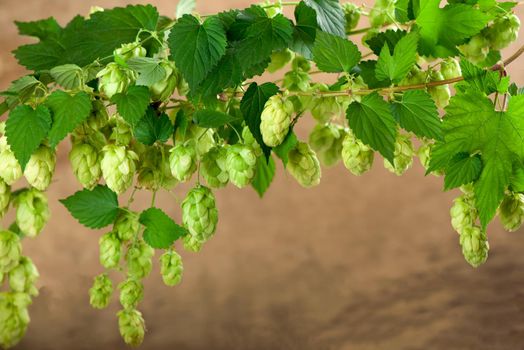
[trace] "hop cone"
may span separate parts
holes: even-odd
[[[99,241],[99,247],[100,253],[99,258],[101,265],[108,269],[117,268],[120,260],[121,254],[121,242],[118,237],[116,233],[112,232],[102,236]]]
[[[168,189],[172,188],[179,182],[172,176],[169,159],[169,146],[165,145],[160,146],[146,147],[140,154],[140,160],[141,162],[138,177],[138,187],[153,191],[163,188]]]
[[[119,64],[113,62],[110,63],[102,70],[97,74],[97,78],[99,78],[99,82],[98,87],[100,92],[107,96],[109,98],[118,93],[121,93],[127,90],[127,89],[135,79],[134,73],[130,70],[119,65]]]
[[[394,159],[394,164],[392,165],[388,160],[384,159],[384,164],[385,168],[399,176],[403,175],[413,164],[413,159],[415,151],[412,143],[409,137],[410,136],[398,134],[397,140],[395,144]]]
[[[10,270],[8,274],[9,281],[9,285],[12,290],[16,292],[25,293],[34,296],[38,295],[38,290],[35,285],[35,283],[39,276],[38,270],[29,257],[21,257],[17,266]]]
[[[319,156],[323,163],[327,166],[333,165],[340,160],[341,156],[343,139],[342,137],[341,128],[331,124],[321,125],[323,124],[318,124],[312,131],[309,138],[309,143],[311,147]]]
[[[29,295],[24,293],[0,293],[0,347],[7,349],[14,346],[22,339],[26,332],[30,320],[27,308],[31,304],[31,299]]]
[[[0,177],[0,219],[3,217],[7,210],[9,206],[11,195],[11,189],[9,185],[7,185]]]
[[[314,98],[311,104],[312,105],[311,112],[314,118],[320,123],[326,123],[335,117],[339,116],[343,111],[342,107],[336,97],[319,95]],[[325,92],[329,91],[329,87],[323,84],[319,84],[315,86],[316,90],[320,92]]]
[[[132,184],[133,179],[136,169],[136,161],[139,159],[135,152],[128,150],[124,146],[108,145],[102,149],[103,154],[101,166],[103,176],[109,188],[118,194],[125,192]]]
[[[439,85],[437,86],[433,86],[428,88],[427,90],[438,107],[443,109],[448,105],[451,96],[451,92],[449,86],[450,85]],[[437,71],[432,71],[430,77],[431,81],[439,81],[444,80],[442,73]]]
[[[15,183],[19,179],[22,177],[22,170],[14,154],[11,150],[7,142],[7,138],[3,135],[0,139],[0,164],[2,165],[0,168],[0,177],[4,180],[6,184],[11,185]]]
[[[73,172],[77,179],[84,188],[91,189],[95,187],[101,176],[100,158],[98,150],[88,143],[79,142],[74,144],[69,154],[69,158],[73,171]]]
[[[281,144],[287,135],[288,133],[294,108],[292,102],[279,95],[273,95],[266,103],[263,111],[261,115],[261,120],[260,129],[264,143],[268,146],[275,147]]]
[[[205,242],[214,234],[218,220],[218,213],[215,202],[215,197],[209,188],[202,186],[197,186],[190,191],[183,202],[182,205],[183,216],[182,216],[184,225],[195,238],[201,242]]]
[[[290,91],[300,91],[305,92],[310,89],[310,81],[311,79],[308,73],[301,70],[293,70],[286,73],[283,80],[282,86]]]
[[[30,185],[41,191],[45,191],[51,182],[55,168],[56,162],[56,154],[49,146],[42,145],[33,153],[24,171],[24,175]]]
[[[291,51],[287,49],[283,49],[285,50],[281,50],[273,52],[271,56],[271,60],[269,65],[267,69],[270,73],[273,73],[283,68],[284,68],[285,65],[291,61],[293,55]]]
[[[125,258],[127,263],[128,271],[129,276],[139,279],[146,277],[151,272],[152,266],[152,258],[154,254],[154,249],[142,241],[138,241],[129,247]]]
[[[120,283],[118,287],[120,291],[120,302],[122,306],[126,309],[131,309],[136,308],[138,304],[142,301],[143,297],[143,288],[144,290],[143,284],[138,280],[133,278],[129,278],[121,283]]]
[[[160,257],[161,271],[162,278],[164,282],[167,286],[174,286],[180,283],[181,279],[182,279],[183,269],[182,259],[180,255],[172,250],[165,253]]]
[[[346,21],[346,33],[348,33],[355,28],[356,28],[360,19],[361,12],[358,6],[352,3],[343,3],[342,6],[344,13]]]
[[[304,187],[312,187],[317,185],[320,183],[321,173],[320,165],[317,157],[314,151],[309,146],[307,143],[299,142],[294,150],[289,152],[289,160],[287,165],[287,169],[292,176]]]
[[[48,201],[45,194],[35,189],[29,189],[18,194],[14,202],[17,209],[16,214],[16,222],[21,231],[26,235],[30,237],[35,237],[40,233],[48,221],[50,216]]]
[[[229,180],[229,176],[227,168],[227,149],[221,146],[216,146],[204,155],[201,162],[201,173],[203,177],[210,187],[218,188],[226,186]]]
[[[236,144],[227,148],[227,169],[229,174],[229,178],[232,183],[239,188],[243,188],[250,184],[255,174],[256,161],[257,159],[255,154],[251,147],[240,144]]]
[[[110,130],[111,132],[109,139],[114,142],[116,146],[128,146],[131,142],[133,138],[133,132],[130,124],[117,114],[114,114],[109,120],[111,128]]]
[[[185,236],[184,235],[183,242],[184,248],[188,251],[196,253],[200,251],[202,247],[203,243],[204,242],[199,241],[196,237],[190,234]]]
[[[503,226],[506,230],[511,232],[515,231],[520,228],[520,227],[524,221],[524,195],[516,193],[512,193],[506,195],[499,208],[499,214],[501,222]]]
[[[253,151],[254,151],[257,158],[263,155],[263,152],[261,147],[254,137],[250,130],[248,126],[243,127],[242,136],[243,141],[244,139],[244,144],[251,147]]]
[[[114,50],[114,54],[115,58],[125,62],[126,61],[132,58],[141,57],[145,57],[147,54],[147,50],[138,43],[134,42],[135,43],[126,43],[121,45],[121,47]]]
[[[141,314],[138,310],[134,309],[125,309],[118,312],[119,329],[122,337],[126,344],[130,345],[135,347],[140,345],[143,341],[145,333],[145,322]]]
[[[376,0],[374,6],[371,10],[369,14],[369,20],[372,27],[378,28],[391,23],[395,18],[395,6],[396,0]]]
[[[111,279],[109,278],[107,274],[102,274],[95,277],[93,285],[89,291],[90,303],[93,308],[100,309],[106,308],[109,304],[111,296],[113,292],[113,287]]]
[[[491,48],[495,50],[500,50],[508,46],[517,39],[520,26],[520,21],[518,17],[514,14],[507,14],[501,18],[497,18],[494,22],[492,26],[488,27],[485,36],[489,40]]]
[[[5,231],[0,231],[0,274],[6,273],[16,267],[20,260],[21,256],[21,244],[19,236],[12,232],[4,230]]]
[[[454,58],[451,57],[446,59],[441,63],[440,68],[441,66],[440,71],[444,79],[450,79],[458,77],[460,77],[462,74],[459,62]]]
[[[464,55],[467,60],[475,64],[483,62],[487,57],[489,53],[490,49],[490,44],[489,40],[482,35],[479,34],[472,37],[467,43],[462,45],[458,47],[459,51]]]
[[[345,166],[353,175],[359,176],[371,169],[374,159],[374,153],[372,149],[358,140],[351,132],[347,132],[343,140],[342,149],[342,158]]]
[[[152,85],[150,88],[151,97],[153,101],[164,101],[170,98],[179,84],[180,75],[174,63],[170,61],[161,61],[160,66],[165,69],[166,74],[164,78],[160,81]]]
[[[470,227],[466,227],[460,234],[460,245],[461,245],[463,254],[467,262],[474,267],[478,267],[486,261],[488,256],[489,246],[487,239],[486,233],[477,226],[472,226]]]
[[[119,240],[123,242],[129,241],[134,238],[139,229],[140,224],[139,221],[139,214],[134,212],[120,211],[114,224],[113,230],[116,234]]]
[[[477,217],[477,212],[474,204],[474,200],[466,195],[463,195],[458,197],[454,200],[454,204],[450,210],[451,220],[452,227],[460,234],[467,228],[473,227],[476,221]]]
[[[194,124],[190,124],[190,125],[183,135],[181,129],[176,131],[175,138],[175,144],[181,144],[186,142],[195,149],[197,155],[203,155],[209,151],[215,145],[214,138],[214,133],[212,129],[205,129],[198,126]]]
[[[184,182],[189,181],[191,177],[197,169],[195,148],[191,146],[191,142],[186,144],[180,144],[171,149],[171,153],[169,159],[171,172],[175,179],[179,181]]]

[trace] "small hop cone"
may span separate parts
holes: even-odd
[[[314,151],[310,148],[308,144],[303,142],[299,142],[294,150],[289,152],[289,160],[287,165],[287,169],[292,176],[298,181],[300,185],[307,188],[320,184],[321,172],[319,161]]]
[[[74,144],[69,154],[69,159],[75,176],[83,187],[89,189],[93,189],[98,183],[102,174],[100,164],[100,158],[98,150],[88,143],[79,142]]]
[[[243,127],[242,136],[243,141],[244,139],[244,144],[251,147],[255,153],[255,154],[257,158],[263,155],[263,153],[262,149],[260,145],[256,140],[250,130],[248,126]]]
[[[250,184],[255,174],[256,163],[257,159],[255,153],[251,147],[241,144],[236,144],[227,148],[227,169],[229,174],[229,178],[232,183],[239,188],[243,188]]]
[[[181,182],[186,182],[190,180],[190,179],[197,169],[196,156],[195,148],[189,143],[186,144],[180,144],[172,148],[169,159],[171,172],[174,178]]]
[[[0,231],[0,274],[7,273],[18,265],[21,257],[21,252],[22,248],[19,236],[12,232],[4,230],[5,231]]]
[[[310,81],[311,79],[308,73],[301,70],[293,70],[288,72],[284,76],[282,86],[290,91],[298,91],[305,92],[310,89]]]
[[[139,152],[141,162],[138,177],[138,187],[147,189],[151,191],[156,191],[161,188],[170,189],[174,187],[179,182],[172,176],[169,159],[169,146],[165,145],[148,147],[144,150]]]
[[[41,145],[32,155],[24,171],[24,175],[30,185],[39,190],[42,191],[46,190],[50,184],[54,173],[56,162],[56,154],[49,146]]]
[[[132,129],[129,123],[124,120],[123,118],[116,114],[109,119],[111,127],[111,134],[109,138],[112,141],[114,141],[115,145],[120,146],[129,146],[129,145],[133,139],[133,134]]]
[[[392,165],[388,160],[384,159],[384,164],[385,168],[399,176],[403,175],[413,164],[413,159],[415,151],[412,143],[409,136],[399,134],[396,141],[395,145],[394,156],[394,164]]]
[[[111,296],[113,292],[113,285],[111,280],[108,275],[104,273],[95,277],[93,285],[89,291],[90,303],[93,308],[100,309],[106,308],[109,304]]]
[[[194,124],[190,124],[185,132],[185,134],[181,134],[181,130],[177,130],[175,134],[175,145],[182,144],[187,142],[195,151],[198,156],[203,155],[209,151],[215,145],[214,138],[214,131],[211,129],[205,129],[198,126]]]
[[[444,79],[450,79],[462,76],[462,74],[459,62],[455,59],[455,58],[451,57],[446,59],[441,63],[440,67],[440,71]]]
[[[428,88],[427,90],[437,106],[442,109],[446,107],[449,103],[451,97],[451,93],[449,85],[439,85],[437,86],[433,86]],[[440,81],[444,80],[442,73],[437,71],[433,71],[430,75],[431,81]]]
[[[136,347],[140,345],[143,341],[145,333],[145,322],[141,314],[138,310],[134,309],[125,309],[118,312],[117,317],[118,315],[119,327],[120,333],[125,343],[131,346]]]
[[[485,35],[489,41],[490,45],[493,50],[500,50],[505,48],[517,39],[520,26],[520,21],[518,17],[514,14],[509,13],[500,18],[497,18],[491,26],[487,28]]]
[[[309,138],[309,143],[312,149],[319,154],[321,161],[327,166],[331,166],[337,163],[340,159],[342,150],[343,136],[341,128],[331,124],[318,124],[312,131]]]
[[[270,73],[273,73],[283,68],[284,68],[285,65],[291,61],[293,55],[291,51],[288,49],[283,49],[285,50],[281,50],[273,52],[271,56],[271,60],[269,65],[267,69]]]
[[[227,168],[227,149],[221,146],[218,146],[213,148],[208,152],[204,155],[201,161],[201,173],[203,177],[210,187],[215,188],[220,188],[226,186],[229,181],[229,176]]]
[[[115,49],[113,54],[114,54],[115,59],[125,62],[131,58],[144,57],[147,55],[147,50],[138,43],[134,42],[135,43],[128,43],[122,44],[120,48]]]
[[[129,278],[121,283],[120,283],[118,287],[120,291],[120,302],[122,306],[126,309],[131,309],[136,308],[138,304],[142,301],[144,295],[143,290],[144,289],[143,284],[138,280],[133,278]]]
[[[346,21],[346,33],[348,33],[352,30],[357,27],[359,20],[360,20],[361,12],[360,8],[356,5],[352,3],[343,3],[342,6],[344,13]]]
[[[14,154],[11,150],[9,145],[8,145],[6,136],[2,136],[0,139],[0,164],[3,164],[0,168],[0,178],[2,178],[6,184],[10,185],[14,184],[17,180],[21,178],[23,174],[22,170]]]
[[[0,293],[0,347],[7,349],[12,347],[19,343],[25,334],[30,320],[27,307],[31,304],[31,299],[29,295],[25,293],[4,293]]]
[[[344,137],[342,145],[342,159],[345,166],[353,175],[360,176],[371,169],[374,159],[374,151],[368,146],[364,144],[359,140],[349,131]]]
[[[464,55],[467,60],[475,64],[478,64],[486,60],[490,50],[490,41],[481,34],[479,34],[472,37],[467,43],[462,45],[458,47],[459,51]]]
[[[139,279],[145,278],[151,272],[152,266],[152,258],[154,254],[154,249],[142,241],[139,241],[130,246],[125,257],[127,263],[128,271],[129,276]]]
[[[516,193],[512,193],[506,195],[499,208],[499,215],[501,222],[503,226],[507,231],[512,232],[518,230],[524,221],[524,195]]]
[[[136,153],[127,149],[124,146],[108,145],[103,148],[102,153],[103,155],[101,163],[102,174],[109,188],[118,194],[121,194],[127,190],[132,184],[133,178],[136,171],[136,161],[139,159]]]
[[[5,181],[0,178],[0,219],[4,216],[9,206],[11,197],[11,190],[10,186],[5,183]]]
[[[460,234],[467,228],[473,227],[477,219],[477,212],[473,198],[465,194],[458,197],[454,200],[454,204],[450,210],[451,222],[453,228]]]
[[[182,278],[183,270],[183,265],[181,256],[173,250],[170,250],[162,255],[160,258],[161,270],[162,279],[167,286],[174,286],[180,283]]]
[[[9,281],[9,285],[12,291],[22,293],[26,293],[32,296],[38,296],[38,290],[35,285],[35,283],[39,276],[38,270],[30,258],[26,257],[21,257],[19,262],[16,267],[9,271],[8,275]]]
[[[134,212],[124,211],[120,211],[114,224],[113,230],[116,234],[119,240],[123,242],[126,242],[134,238],[139,229],[140,225],[139,220],[139,214]]]
[[[204,244],[200,241],[194,236],[190,234],[189,234],[185,236],[184,237],[183,241],[184,249],[190,252],[196,253],[200,251],[203,245]]]
[[[215,198],[213,194],[209,188],[202,186],[197,186],[189,192],[182,204],[182,217],[184,225],[195,238],[201,242],[205,242],[214,234],[218,220],[218,212],[216,207]]]
[[[469,264],[474,267],[478,267],[486,261],[488,256],[489,246],[487,239],[486,233],[477,226],[465,227],[460,236],[460,243],[464,257]]]
[[[110,63],[102,70],[97,74],[97,78],[99,78],[99,91],[109,98],[110,98],[116,94],[126,91],[129,86],[135,81],[135,76],[134,72],[116,63]]]
[[[50,213],[48,205],[48,201],[44,193],[39,191],[36,189],[29,189],[18,194],[14,202],[16,209],[16,222],[21,231],[28,237],[36,237],[42,230],[50,218]]]
[[[385,25],[391,24],[395,17],[395,12],[396,6],[395,8],[396,0],[377,0],[374,5],[374,6],[370,11],[369,16],[369,20],[372,27],[377,28],[381,27]]]
[[[112,232],[102,236],[99,241],[99,248],[100,252],[99,259],[102,266],[108,269],[117,268],[120,260],[121,254],[121,242],[116,233]]]
[[[174,63],[170,61],[163,61],[159,64],[166,72],[164,79],[152,85],[150,88],[151,97],[153,101],[164,101],[170,98],[179,84],[181,77]]]
[[[340,116],[343,111],[343,108],[336,97],[319,95],[315,97],[311,103],[311,112],[314,118],[320,123],[327,123],[333,118]],[[329,87],[323,84],[319,84],[315,86],[315,90],[321,92],[325,92],[329,91]]]
[[[270,147],[275,147],[281,144],[284,140],[288,133],[291,122],[291,117],[293,113],[294,109],[292,102],[280,95],[273,95],[266,103],[263,111],[261,115],[261,120],[260,129],[264,143]]]

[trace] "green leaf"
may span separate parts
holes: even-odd
[[[2,101],[4,102],[0,103],[0,116],[1,116],[9,110],[9,107],[6,101]]]
[[[232,50],[228,50],[215,67],[206,77],[197,89],[196,94],[198,94],[205,98],[210,98],[215,97],[229,87],[235,87],[243,81],[243,75],[240,63],[235,55],[234,55]]]
[[[521,193],[524,192],[524,168],[522,162],[519,161],[514,163],[513,168],[513,172],[510,181],[510,186],[512,191]]]
[[[348,40],[334,35],[318,31],[317,33],[313,51],[313,60],[321,71],[330,73],[343,72],[349,72],[352,68],[358,64],[361,58],[361,54],[355,44]]]
[[[289,158],[289,153],[294,149],[295,149],[298,143],[298,139],[296,135],[293,131],[294,130],[290,130],[290,131],[282,143],[278,146],[274,148],[273,149],[274,153],[282,160],[284,167],[287,167],[287,165]]]
[[[265,157],[259,157],[257,160],[255,176],[252,181],[251,185],[256,191],[259,195],[262,198],[270,186],[274,178],[276,166],[274,161],[271,156],[267,162]]]
[[[419,137],[425,137],[438,140],[442,139],[442,123],[438,113],[437,107],[429,94],[422,90],[411,90],[404,93],[401,101],[392,104],[392,109],[394,117],[405,130],[415,133]]]
[[[48,135],[49,142],[51,147],[55,147],[61,141],[72,131],[89,117],[92,107],[91,98],[84,92],[80,92],[74,95],[71,95],[63,91],[57,90],[50,95],[47,100],[46,103],[53,113],[53,123]]]
[[[118,215],[119,209],[117,194],[112,191],[106,186],[99,185],[92,190],[84,189],[67,198],[59,201],[64,205],[74,218],[78,220],[83,225],[89,228],[96,229],[105,227],[113,223]]]
[[[387,87],[391,85],[391,82],[387,80],[377,80],[375,72],[377,61],[371,60],[361,61],[355,70],[357,71],[364,81],[368,86],[368,87],[372,89],[377,88]]]
[[[196,6],[196,0],[180,0],[177,5],[176,12],[176,18],[178,19],[182,17],[187,14],[190,14],[195,10]]]
[[[485,93],[490,94],[497,91],[497,86],[500,79],[499,72],[483,69],[474,65],[465,59],[461,59],[460,64],[461,69],[464,80],[468,85],[469,87]]]
[[[140,223],[145,226],[145,229],[143,237],[146,243],[153,248],[158,249],[169,249],[175,241],[188,233],[186,229],[177,224],[166,214],[161,209],[155,208],[151,208],[142,212],[139,219]]]
[[[304,3],[316,11],[318,24],[322,31],[344,38],[346,37],[346,22],[344,13],[338,0],[304,0]]]
[[[293,30],[293,38],[291,48],[294,51],[308,59],[312,59],[313,57],[312,50],[315,42],[317,27],[318,29],[316,11],[308,6],[302,1],[295,9],[294,13],[296,24]]]
[[[24,169],[31,156],[45,138],[50,129],[52,120],[50,112],[47,107],[40,105],[35,109],[27,105],[19,105],[9,115],[6,125],[6,134],[8,143],[21,166]]]
[[[462,185],[472,183],[478,179],[482,170],[482,161],[480,155],[475,155],[471,156],[467,153],[459,153],[452,158],[447,167],[444,181],[445,183],[445,190],[456,188]]]
[[[158,141],[165,144],[173,133],[174,127],[168,116],[164,113],[158,116],[153,108],[149,108],[144,116],[136,126],[134,130],[134,135],[136,140],[146,145],[152,145]]]
[[[58,85],[59,85],[66,89],[70,90],[77,89],[81,88],[84,83],[84,74],[83,70],[79,66],[72,64],[67,64],[65,65],[57,66],[50,70],[51,75]]]
[[[138,78],[135,85],[141,85],[149,87],[160,81],[166,77],[166,72],[164,68],[160,65],[161,61],[158,59],[146,57],[135,57],[128,60],[127,64],[130,68],[138,73]]]
[[[226,35],[224,29],[220,20],[215,16],[207,18],[202,25],[198,19],[191,15],[185,15],[179,19],[171,31],[168,41],[172,57],[180,71],[192,90],[197,88],[198,86],[219,61],[226,51]]]
[[[267,101],[268,101],[271,96],[276,95],[279,91],[279,87],[272,83],[265,83],[259,86],[257,83],[252,83],[249,87],[241,101],[240,107],[246,123],[255,139],[261,146],[266,158],[268,158],[272,150],[264,144],[260,130],[261,114]]]
[[[116,94],[110,100],[117,105],[118,112],[130,125],[134,126],[141,120],[145,113],[149,104],[150,96],[148,88],[143,86],[133,86],[128,89],[127,92]]]
[[[406,36],[407,32],[403,30],[395,30],[389,29],[384,32],[381,32],[374,36],[366,40],[366,43],[376,56],[380,56],[383,46],[387,45],[390,50],[390,53],[393,54],[395,47],[400,40],[405,36]]]
[[[40,39],[44,40],[48,38],[53,38],[58,36],[62,29],[55,19],[52,17],[49,18],[30,22],[23,22],[15,21],[15,23],[18,28],[19,34],[29,36],[36,37]]]
[[[194,123],[204,128],[217,128],[225,125],[236,120],[230,115],[219,111],[209,110],[199,110],[194,113],[193,118]]]
[[[410,33],[399,40],[396,46],[395,46],[393,55],[391,55],[388,44],[385,44],[382,49],[376,66],[376,75],[379,80],[383,80],[388,79],[395,83],[398,83],[405,78],[416,62],[417,56],[417,51],[418,37],[417,33]]]
[[[375,92],[362,98],[361,102],[356,101],[349,105],[347,112],[347,117],[350,127],[358,139],[383,155],[388,160],[393,163],[395,143],[397,134],[397,126],[395,120],[392,115],[389,105],[378,93]]]

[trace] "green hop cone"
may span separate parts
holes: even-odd
[[[355,28],[356,28],[360,19],[361,13],[361,12],[360,8],[356,5],[348,2],[349,3],[343,3],[342,6],[344,13],[346,21],[346,33],[352,32],[351,31]]]
[[[21,256],[21,252],[22,248],[19,236],[10,231],[4,230],[0,232],[0,274],[7,273],[15,267],[16,267],[20,260]]]
[[[95,277],[93,285],[89,290],[90,303],[93,308],[100,309],[106,308],[109,305],[111,296],[113,292],[113,285],[111,280],[108,275],[104,273]]]
[[[162,279],[167,286],[174,286],[180,283],[181,279],[182,279],[183,269],[182,259],[180,255],[171,249],[160,257],[161,271]]]
[[[296,148],[289,152],[288,159],[287,169],[292,176],[298,181],[300,185],[307,188],[320,184],[321,172],[319,161],[315,153],[307,143],[299,142],[296,147]]]
[[[142,241],[138,241],[129,247],[129,248],[125,257],[127,263],[128,271],[128,275],[132,277],[139,279],[145,278],[151,272],[152,266],[152,258],[154,254],[154,249]]]
[[[101,265],[108,269],[117,268],[121,257],[121,242],[116,233],[112,232],[104,235],[99,239],[99,249],[100,251],[99,258]]]
[[[243,141],[244,139],[244,144],[251,147],[255,153],[255,154],[257,158],[263,155],[263,152],[261,147],[254,137],[250,130],[248,126],[243,127],[242,136]]]
[[[292,52],[288,49],[283,49],[285,50],[274,51],[271,56],[271,60],[269,65],[267,69],[270,73],[274,73],[283,68],[286,64],[290,62],[292,58]]]
[[[191,123],[185,132],[186,133],[182,133],[183,128],[178,128],[175,134],[175,145],[180,144],[187,143],[196,150],[196,155],[201,156],[208,152],[215,145],[214,138],[214,131],[211,129],[205,129]]]
[[[227,148],[227,169],[229,174],[229,178],[232,183],[239,188],[243,188],[250,184],[255,174],[255,170],[257,158],[252,148],[246,145],[240,144],[236,144]]]
[[[395,145],[394,156],[394,164],[391,164],[388,160],[384,159],[384,164],[385,168],[399,176],[403,175],[413,164],[413,159],[415,151],[413,145],[409,136],[405,135],[399,134],[396,141]]]
[[[458,47],[459,50],[464,56],[467,60],[475,64],[483,62],[487,57],[489,53],[490,49],[490,41],[481,34],[479,34],[472,37],[467,43],[462,45]]]
[[[395,17],[395,8],[396,0],[377,0],[374,5],[369,14],[369,20],[372,27],[377,28],[390,24],[394,21]]]
[[[460,233],[460,243],[464,257],[469,264],[474,267],[478,267],[486,261],[488,256],[489,246],[487,239],[486,233],[477,226],[473,226],[467,227]]]
[[[101,176],[100,158],[98,150],[89,143],[80,142],[73,144],[73,145],[69,154],[69,159],[75,176],[79,182],[84,188],[93,189],[97,184]]]
[[[116,63],[110,63],[102,70],[97,74],[97,78],[99,78],[99,83],[98,85],[99,91],[109,98],[115,95],[115,94],[125,92],[130,85],[135,81],[135,77],[134,72]]]
[[[508,231],[513,232],[518,230],[524,221],[524,195],[517,193],[509,193],[511,194],[506,194],[499,208],[499,216],[502,224],[504,228]]]
[[[332,118],[340,116],[343,111],[342,107],[337,98],[332,96],[327,96],[319,95],[314,97],[311,103],[311,112],[314,118],[320,123],[325,123],[329,122]],[[323,84],[317,84],[314,89],[319,92],[325,92],[329,91],[328,86]]]
[[[44,193],[34,189],[29,189],[21,192],[17,195],[14,202],[16,209],[16,222],[21,231],[27,236],[34,237],[40,233],[48,221],[50,216],[50,213],[48,205],[48,201]]]
[[[114,115],[109,118],[109,124],[111,127],[111,134],[109,138],[110,140],[114,141],[115,144],[119,146],[128,146],[133,139],[133,133],[130,124],[123,119],[122,117],[117,114]]]
[[[190,179],[197,169],[196,156],[197,156],[194,145],[191,141],[186,143],[177,145],[171,149],[169,159],[171,172],[174,178],[181,182],[186,182],[190,180]]]
[[[353,175],[360,176],[371,169],[374,159],[374,151],[369,147],[356,138],[352,132],[347,132],[343,140],[341,153],[343,162],[345,166]]]
[[[134,238],[139,229],[140,225],[139,220],[139,214],[134,212],[124,211],[120,211],[114,224],[113,229],[120,241],[126,242]]]
[[[179,84],[179,80],[181,79],[180,74],[177,69],[174,62],[166,60],[160,63],[160,66],[165,70],[166,74],[164,78],[150,87],[151,97],[152,101],[165,101],[171,97]]]
[[[427,170],[429,167],[431,159],[431,153],[433,146],[434,148],[434,143],[432,143],[428,141],[423,140],[421,145],[417,151],[416,153],[422,166]],[[432,174],[436,176],[441,176],[444,174],[440,171],[433,171]]]
[[[120,291],[120,302],[122,306],[126,309],[131,309],[136,308],[138,304],[142,301],[144,294],[143,290],[144,288],[142,282],[136,279],[132,278],[128,278],[128,279],[119,284],[118,287]]]
[[[115,49],[113,53],[116,61],[120,61],[125,62],[131,58],[142,57],[146,57],[148,51],[137,42],[132,43],[128,43],[122,44],[120,48]]]
[[[218,220],[218,212],[216,207],[215,198],[212,192],[209,188],[202,186],[197,186],[190,191],[182,203],[182,217],[184,225],[195,238],[200,241],[203,242],[207,241],[215,232]]]
[[[301,70],[293,70],[288,72],[284,76],[282,86],[290,91],[298,91],[305,92],[310,89],[310,82],[311,78],[308,73]]]
[[[7,349],[12,347],[19,343],[25,334],[30,320],[27,307],[31,304],[31,297],[25,293],[4,293],[0,293],[0,347]]]
[[[491,26],[486,29],[483,33],[488,40],[492,49],[496,50],[500,50],[505,48],[517,39],[520,26],[520,20],[515,14],[509,13],[502,17],[495,20]]]
[[[14,184],[17,180],[21,178],[23,174],[20,166],[14,154],[11,150],[7,142],[7,138],[3,135],[0,139],[0,164],[3,164],[0,168],[0,177],[9,185]]]
[[[38,290],[35,285],[35,283],[39,276],[38,270],[30,258],[26,257],[21,257],[17,266],[10,270],[8,274],[9,281],[9,285],[12,291],[22,293],[26,293],[30,295],[34,296],[38,295]]]
[[[273,95],[266,103],[263,111],[261,115],[261,120],[260,129],[264,143],[270,147],[275,147],[281,144],[284,140],[288,133],[294,108],[292,102],[280,95]]]
[[[41,145],[32,155],[24,171],[24,175],[30,185],[41,191],[45,191],[50,184],[54,173],[56,162],[56,154],[49,146]]]
[[[185,236],[184,235],[183,241],[184,249],[188,250],[187,251],[196,253],[200,251],[202,247],[203,243],[190,234],[189,234]]]
[[[135,347],[140,345],[143,341],[145,333],[145,322],[141,314],[138,310],[134,309],[125,309],[118,312],[119,330],[122,337],[125,343],[131,346]]]
[[[342,150],[343,136],[341,128],[332,124],[317,124],[310,134],[309,143],[311,147],[319,156],[322,162],[327,166],[331,166],[337,163],[340,159]]]
[[[11,190],[10,186],[5,183],[5,181],[0,178],[0,219],[4,216],[9,206],[11,197]]]
[[[426,72],[422,70],[417,66],[414,66],[404,79],[399,83],[400,86],[407,85],[411,85],[424,83],[427,81],[428,77]]]
[[[229,176],[227,168],[227,149],[221,146],[218,146],[213,148],[208,152],[204,155],[201,161],[201,173],[203,177],[209,186],[213,188],[220,188],[226,186],[229,181]]]
[[[451,93],[449,85],[440,85],[436,86],[432,86],[427,89],[428,92],[434,101],[437,106],[438,107],[443,109],[448,105],[451,97]],[[444,80],[442,73],[438,71],[432,71],[430,74],[430,81],[440,81]]]
[[[467,194],[463,194],[455,199],[452,208],[450,209],[451,223],[453,228],[460,234],[467,228],[473,227],[476,221],[478,216],[477,211],[475,207],[474,199],[471,195]]]
[[[462,74],[459,62],[454,58],[450,57],[442,61],[441,65],[440,66],[440,71],[444,79],[449,79],[456,78],[462,76]]]
[[[108,187],[118,194],[125,192],[132,184],[133,179],[136,169],[136,162],[138,158],[137,154],[123,146],[108,145],[103,148],[102,153],[101,168],[103,177],[105,180]]]
[[[291,64],[293,70],[301,70],[307,72],[311,71],[311,63],[305,58],[301,56],[297,55],[296,55]]]
[[[151,191],[155,191],[161,188],[170,189],[174,187],[179,182],[172,176],[169,159],[169,150],[170,146],[166,145],[155,145],[152,147],[145,147],[143,151],[139,152],[140,156],[140,169],[138,175],[138,187],[147,189]]]

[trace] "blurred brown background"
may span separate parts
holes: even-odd
[[[275,182],[263,201],[250,189],[242,191],[231,188],[217,192],[220,220],[218,232],[199,254],[184,253],[185,272],[182,284],[174,289],[163,286],[157,266],[146,282],[146,295],[141,307],[149,329],[142,349],[221,350],[295,349],[299,350],[350,349],[524,349],[524,232],[505,233],[496,221],[489,228],[491,249],[488,263],[475,271],[462,258],[457,235],[451,228],[448,211],[455,193],[442,193],[442,180],[426,176],[418,162],[405,176],[398,178],[382,168],[382,159],[377,159],[373,171],[359,179],[340,166],[324,171],[322,185],[310,190],[301,189],[280,167]],[[119,336],[115,314],[119,306],[116,294],[109,310],[97,311],[89,306],[87,292],[94,276],[102,271],[98,261],[98,238],[102,232],[87,231],[74,221],[57,201],[79,189],[67,162],[66,151],[61,149],[55,182],[49,192],[53,215],[52,221],[40,237],[24,242],[24,252],[32,257],[40,270],[41,293],[31,308],[32,323],[20,349],[125,349]],[[28,0],[0,0],[0,91],[24,72],[9,52],[18,46],[31,40],[17,36],[14,20],[35,20],[53,15],[63,24],[78,13],[86,14],[92,4],[107,7],[128,4],[132,1]],[[245,0],[200,1],[197,9],[203,14],[230,8],[247,6],[253,2]],[[178,219],[181,211],[175,198],[164,194],[159,204]],[[163,14],[174,15],[176,0],[151,0]],[[509,69],[517,83],[524,83],[523,59],[518,59]],[[299,130],[303,136],[312,123],[304,122]],[[179,201],[187,190],[185,186],[176,191]],[[149,201],[149,195],[140,196],[144,208]],[[518,44],[505,51],[507,57]]]

